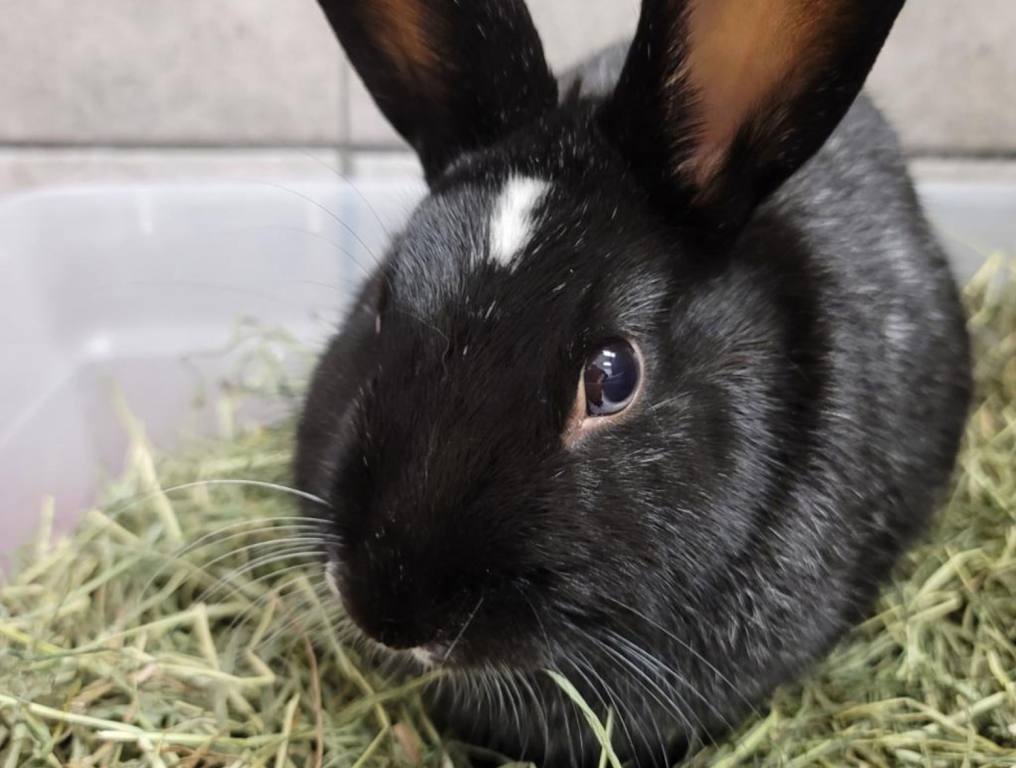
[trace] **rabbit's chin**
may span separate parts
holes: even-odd
[[[532,763],[543,768],[575,768],[598,765],[604,748],[584,713],[546,673],[520,673],[507,670],[491,670],[481,675],[449,676],[445,682],[425,689],[423,696],[433,721],[439,729],[467,745],[483,745],[481,750],[470,750],[473,764],[492,768],[510,762]],[[614,735],[612,749],[623,764],[647,768],[662,768],[673,765],[686,752],[686,742],[681,734],[671,733],[651,720],[628,719],[622,723],[613,710],[609,713],[596,712],[601,724],[610,718]]]

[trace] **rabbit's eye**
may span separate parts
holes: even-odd
[[[584,370],[583,381],[587,416],[607,416],[621,412],[630,405],[638,388],[641,372],[641,367],[639,357],[632,345],[625,340],[616,340],[605,344],[594,354],[588,360]]]

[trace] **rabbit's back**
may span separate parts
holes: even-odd
[[[896,546],[910,540],[926,521],[951,472],[970,397],[969,351],[962,306],[947,260],[928,223],[913,188],[895,133],[869,98],[862,93],[825,145],[757,211],[754,221],[745,232],[739,249],[751,261],[768,265],[780,280],[781,264],[806,271],[802,284],[815,292],[825,344],[823,406],[828,440],[826,462],[831,481],[844,483],[858,510],[865,510],[873,537],[886,537]],[[774,230],[790,233],[801,250],[801,261],[786,260],[783,238],[772,239]]]

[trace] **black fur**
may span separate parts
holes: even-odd
[[[545,61],[542,46],[523,0],[470,0],[461,3],[444,0],[320,0],[320,5],[378,106],[397,130],[419,153],[427,179],[433,181],[458,154],[488,145],[508,131],[521,127],[554,106],[558,89]],[[396,34],[391,27],[408,27]]]
[[[343,543],[332,551],[344,604],[363,633],[412,665],[404,649],[427,645],[443,654],[453,676],[432,694],[435,716],[469,740],[546,764],[591,765],[599,751],[582,719],[540,669],[553,668],[566,675],[599,713],[616,712],[615,748],[640,765],[664,764],[684,746],[728,728],[780,683],[798,675],[862,616],[901,550],[922,530],[950,473],[969,399],[969,360],[962,314],[950,274],[916,201],[893,134],[867,99],[859,99],[823,147],[759,206],[733,236],[720,239],[681,210],[669,210],[616,135],[617,114],[603,108],[611,80],[601,73],[590,88],[577,73],[566,79],[567,100],[461,154],[432,178],[432,193],[417,209],[320,362],[307,399],[297,444],[297,483],[335,506],[331,522]],[[568,449],[562,440],[583,362],[599,341],[620,336],[635,340],[645,357],[645,389],[624,419]],[[487,260],[488,222],[495,198],[512,173],[550,181],[532,237],[513,271]]]
[[[738,229],[760,200],[767,196],[817,150],[846,113],[862,85],[905,0],[826,0],[824,9],[814,6],[797,21],[804,27],[809,19],[831,18],[827,31],[818,33],[812,49],[800,51],[795,69],[745,117],[718,167],[704,189],[696,187],[683,168],[697,148],[696,129],[703,119],[696,94],[683,70],[690,56],[689,0],[644,0],[638,29],[615,91],[607,96],[603,116],[605,127],[631,162],[632,169],[669,211],[679,211],[699,225],[727,234]],[[789,4],[784,0],[771,6],[774,12]]]

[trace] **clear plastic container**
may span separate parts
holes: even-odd
[[[214,432],[217,424],[211,409],[194,409],[195,394],[227,373],[232,361],[226,353],[242,318],[254,318],[261,327],[285,329],[303,342],[319,346],[333,332],[344,306],[366,270],[383,251],[388,231],[399,226],[422,193],[420,182],[337,184],[315,186],[193,185],[82,187],[32,193],[0,199],[0,561],[35,528],[44,496],[55,497],[57,525],[64,528],[95,499],[98,484],[121,468],[127,439],[114,407],[114,382],[157,446],[169,450],[182,435]],[[270,408],[256,417],[273,418]]]

